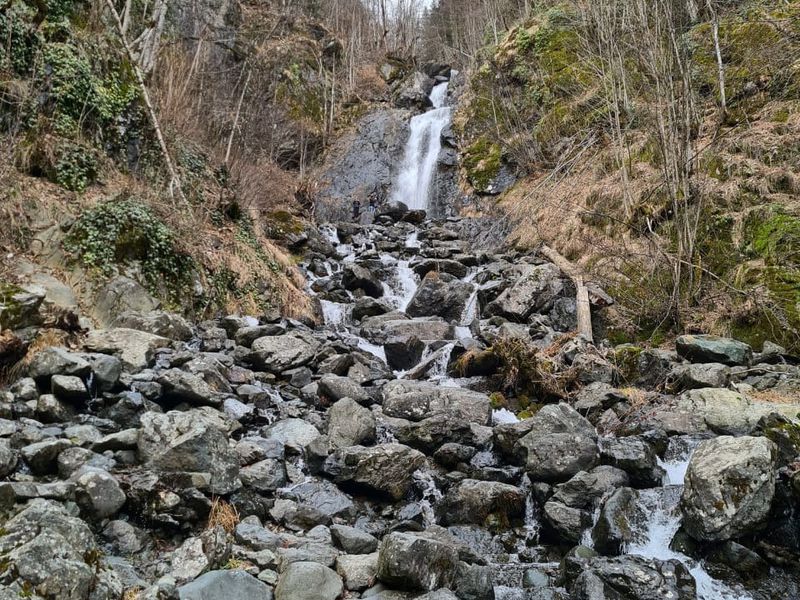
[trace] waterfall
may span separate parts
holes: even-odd
[[[406,145],[403,162],[396,182],[393,187],[392,200],[403,202],[411,209],[428,209],[431,189],[441,148],[441,133],[450,122],[452,108],[443,106],[446,98],[448,82],[435,85],[429,96],[434,108],[411,119],[410,126],[410,135]]]

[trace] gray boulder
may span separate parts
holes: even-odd
[[[622,553],[625,545],[633,541],[634,537],[633,525],[643,516],[638,514],[636,502],[638,497],[636,491],[630,488],[623,487],[616,490],[605,502],[599,516],[596,524],[592,531],[592,537],[597,551],[606,555],[617,555]]]
[[[496,529],[508,529],[512,524],[521,522],[525,515],[526,501],[525,493],[519,488],[508,484],[490,481],[481,481],[470,479],[465,479],[449,489],[439,509],[442,516],[442,523],[446,525],[465,524],[473,523]]]
[[[730,378],[730,367],[719,363],[705,363],[701,364],[676,364],[667,376],[667,385],[669,390],[675,393],[687,390],[703,388],[723,388],[728,385]]]
[[[301,561],[292,563],[280,574],[275,591],[275,600],[335,600],[342,595],[344,587],[341,577],[333,570],[318,563]]]
[[[321,435],[317,428],[310,423],[302,419],[294,418],[279,421],[262,429],[262,436],[268,440],[273,440],[280,443],[285,447],[299,453],[303,452],[304,449]]]
[[[47,387],[53,375],[85,377],[91,373],[91,365],[79,355],[59,347],[50,347],[42,350],[34,355],[28,367],[28,373],[41,387]]]
[[[46,295],[46,291],[42,288],[34,286],[25,289],[4,283],[0,289],[0,329],[18,329],[37,325],[41,323],[39,312],[40,307]]]
[[[361,591],[373,585],[377,571],[378,553],[373,553],[362,555],[340,555],[336,560],[336,572],[344,579],[345,586],[348,590],[357,591]]]
[[[401,444],[391,443],[373,447],[354,446],[337,450],[324,462],[323,471],[334,478],[335,482],[346,487],[372,491],[388,496],[396,500],[403,500],[413,483],[412,474],[424,464],[426,458],[422,453]]]
[[[97,292],[92,308],[92,316],[104,327],[111,326],[117,316],[127,312],[147,313],[158,308],[159,303],[143,286],[133,279],[123,276],[118,276],[111,280]]]
[[[227,423],[221,415],[199,409],[184,412],[172,411],[164,414],[149,412],[142,415],[138,441],[138,451],[141,459],[152,466],[166,472],[196,473],[207,477],[207,484],[198,486],[216,494],[227,494],[240,487],[238,457],[228,443]]]
[[[376,433],[376,421],[373,413],[350,398],[342,398],[331,407],[328,412],[328,435],[332,448],[339,448],[358,445],[368,445],[375,441]]]
[[[489,316],[502,316],[512,321],[522,323],[527,321],[528,317],[534,313],[548,312],[552,306],[555,299],[565,291],[565,285],[560,271],[555,265],[547,264],[529,267],[510,287],[505,290],[494,300],[487,305],[484,312]]]
[[[126,368],[133,371],[139,371],[150,365],[157,348],[170,346],[171,341],[167,338],[144,332],[126,328],[116,328],[104,330],[93,330],[89,332],[85,340],[84,345],[87,351],[108,354],[118,357]]]
[[[709,335],[684,335],[678,337],[676,341],[676,349],[679,356],[695,363],[721,363],[727,365],[749,365],[753,356],[752,348],[747,344],[732,339]]]
[[[631,436],[629,437],[611,437],[602,439],[600,443],[600,450],[601,462],[621,469],[629,475],[631,483],[634,487],[646,488],[660,486],[666,471],[658,465],[658,458],[651,445],[640,437]]]
[[[60,400],[71,403],[78,403],[83,402],[89,399],[89,393],[83,380],[79,377],[63,375],[54,375],[51,379],[51,391],[54,396]]]
[[[366,389],[353,380],[348,377],[343,377],[330,374],[325,374],[318,382],[318,391],[320,396],[324,397],[330,401],[335,402],[344,398],[349,398],[361,404],[369,404],[372,400]]]
[[[428,591],[446,587],[451,588],[457,577],[459,564],[458,550],[452,545],[425,533],[415,533],[393,532],[383,538],[379,550],[377,579],[394,589]]]
[[[272,600],[273,595],[271,588],[261,581],[242,570],[218,570],[205,573],[193,581],[178,588],[177,592],[179,600]]]
[[[205,405],[218,407],[222,405],[222,398],[206,382],[201,376],[181,369],[172,368],[165,371],[158,377],[157,381],[162,387],[164,398],[176,402],[186,402],[190,404],[200,406]]]
[[[103,469],[88,466],[84,466],[74,473],[70,478],[76,485],[76,501],[86,515],[95,519],[105,519],[114,515],[125,505],[126,497],[115,477]]]
[[[385,293],[382,284],[370,270],[360,265],[354,264],[346,264],[342,271],[342,284],[347,290],[354,291],[360,290],[366,295],[375,298],[380,298]]]
[[[430,98],[430,94],[435,81],[423,73],[418,72],[414,72],[410,80],[401,88],[396,97],[394,103],[399,108],[425,110],[432,106]]]
[[[412,317],[421,317],[438,316],[448,321],[459,321],[473,292],[473,285],[459,280],[449,274],[432,271],[425,276],[408,305],[405,312]]]
[[[252,343],[252,359],[257,366],[275,374],[279,374],[284,371],[302,366],[311,361],[319,349],[319,344],[310,333],[299,331],[294,331],[285,335],[260,337]]]
[[[376,550],[379,542],[374,536],[357,528],[339,524],[335,524],[330,527],[332,538],[338,547],[348,554],[370,554]]]
[[[624,556],[615,558],[599,557],[590,559],[572,586],[572,597],[576,600],[599,600],[609,598],[617,600],[636,600],[669,598],[673,600],[696,600],[696,588],[694,579],[684,565],[676,560],[663,561],[646,559],[638,556]]]
[[[738,537],[756,530],[761,526],[769,514],[775,489],[777,448],[773,442],[763,437],[737,437],[721,436],[701,443],[691,458],[685,479],[685,484],[681,501],[685,529],[693,538],[704,541],[720,541]]]
[[[282,514],[280,520],[306,529],[319,525],[329,525],[334,518],[348,519],[354,515],[354,504],[350,498],[329,481],[315,481],[311,480],[288,487],[278,492],[278,498],[293,501],[292,505],[286,504],[279,506],[281,500],[277,500],[275,508]]]
[[[114,318],[113,327],[120,327],[142,331],[174,340],[183,341],[189,341],[193,334],[192,329],[188,321],[179,315],[160,311],[153,311],[144,313],[127,311]]]
[[[732,435],[741,435],[751,432],[762,417],[775,412],[794,419],[800,411],[800,400],[793,403],[789,402],[775,403],[756,401],[733,390],[713,388],[705,388],[684,392],[678,399],[674,414],[688,415],[697,425],[698,430],[709,429],[719,434]]]

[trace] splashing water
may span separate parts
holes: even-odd
[[[403,202],[411,209],[428,209],[432,184],[441,147],[441,133],[451,121],[451,108],[443,106],[446,98],[448,83],[442,83],[433,87],[430,98],[434,108],[411,119],[409,136],[401,169],[397,181],[393,187],[392,200]]]
[[[443,496],[429,472],[417,470],[412,475],[417,487],[420,491],[422,496],[419,504],[423,514],[423,523],[426,529],[436,524],[435,507],[437,503],[441,500]]]

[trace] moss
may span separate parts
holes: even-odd
[[[279,210],[265,214],[265,226],[267,235],[272,239],[283,240],[289,235],[294,235],[302,233],[305,228],[304,222],[287,211]]]
[[[638,346],[630,344],[617,345],[614,350],[615,364],[622,379],[626,382],[633,382],[638,378],[639,372],[638,362],[643,349]]]
[[[471,184],[479,191],[487,191],[493,181],[499,173],[502,165],[502,151],[499,145],[492,142],[486,137],[481,137],[466,149],[462,157],[462,163],[466,171],[467,176]]]
[[[508,407],[508,402],[505,397],[501,392],[493,392],[489,397],[491,407],[495,410]]]

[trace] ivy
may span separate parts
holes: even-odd
[[[57,157],[54,167],[54,181],[68,190],[82,192],[94,181],[97,175],[97,161],[93,150],[83,145],[65,140],[60,143],[57,148]]]
[[[189,256],[177,250],[175,234],[150,208],[132,199],[120,199],[100,204],[83,213],[75,222],[65,239],[65,249],[89,269],[106,276],[113,275],[118,265],[138,263],[151,291],[157,294],[165,287],[170,298],[177,301],[191,282],[191,274],[194,264]]]

